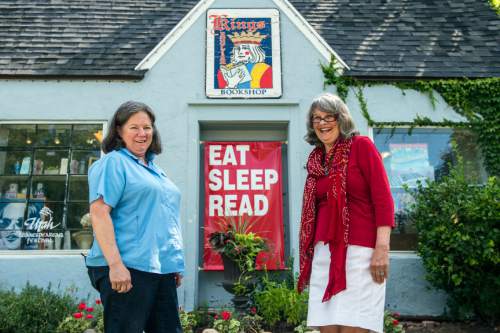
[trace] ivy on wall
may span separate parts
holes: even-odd
[[[369,126],[374,127],[387,127],[410,126],[410,133],[413,128],[421,126],[463,127],[471,129],[477,135],[479,144],[484,157],[485,166],[490,175],[500,176],[500,78],[470,79],[449,79],[402,81],[381,81],[363,80],[337,74],[337,63],[333,58],[329,65],[322,65],[326,85],[335,85],[340,98],[345,101],[351,88],[353,89],[360,105],[361,111]],[[370,116],[367,102],[363,94],[363,88],[378,85],[387,85],[391,84],[401,89],[402,93],[410,89],[416,90],[429,96],[431,104],[435,106],[435,93],[439,94],[455,111],[466,118],[468,122],[455,122],[445,119],[439,122],[435,122],[426,117],[418,117],[409,122],[376,122]]]
[[[498,15],[500,15],[500,0],[489,0],[490,4],[494,10],[495,10]]]

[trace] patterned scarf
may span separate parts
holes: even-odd
[[[327,161],[328,175],[330,185],[327,194],[327,200],[328,206],[331,210],[331,224],[328,237],[331,259],[328,284],[323,299],[323,303],[329,300],[333,296],[346,288],[346,272],[345,267],[349,230],[349,216],[346,191],[348,159],[353,138],[343,140],[339,139],[324,158],[324,149],[318,147],[313,150],[308,158],[307,167],[308,174],[304,190],[300,237],[300,271],[298,283],[298,289],[300,293],[309,283],[311,272],[312,261],[314,254],[314,241],[316,222],[316,186],[317,180],[325,175],[325,170],[323,166],[323,161]]]

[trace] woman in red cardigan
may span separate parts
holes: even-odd
[[[338,96],[326,93],[319,96],[313,101],[308,114],[306,142],[316,146],[309,156],[307,164],[308,174],[304,191],[300,236],[300,273],[298,287],[300,292],[309,284],[309,307],[307,323],[311,327],[319,327],[321,333],[342,333],[383,332],[383,318],[385,298],[385,282],[388,277],[390,232],[394,224],[394,205],[381,157],[369,137],[359,136],[347,107]]]

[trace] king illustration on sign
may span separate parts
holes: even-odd
[[[237,97],[254,98],[281,97],[280,51],[279,46],[279,12],[275,10],[235,10],[209,10],[207,20],[207,75],[206,82],[207,96],[226,98]]]

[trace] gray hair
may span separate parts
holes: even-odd
[[[307,121],[307,133],[304,138],[307,143],[320,147],[323,143],[318,139],[313,126],[312,119],[314,111],[317,110],[330,114],[336,117],[338,124],[341,138],[345,139],[359,134],[356,128],[347,106],[338,96],[330,93],[324,93],[314,98],[308,112]]]

